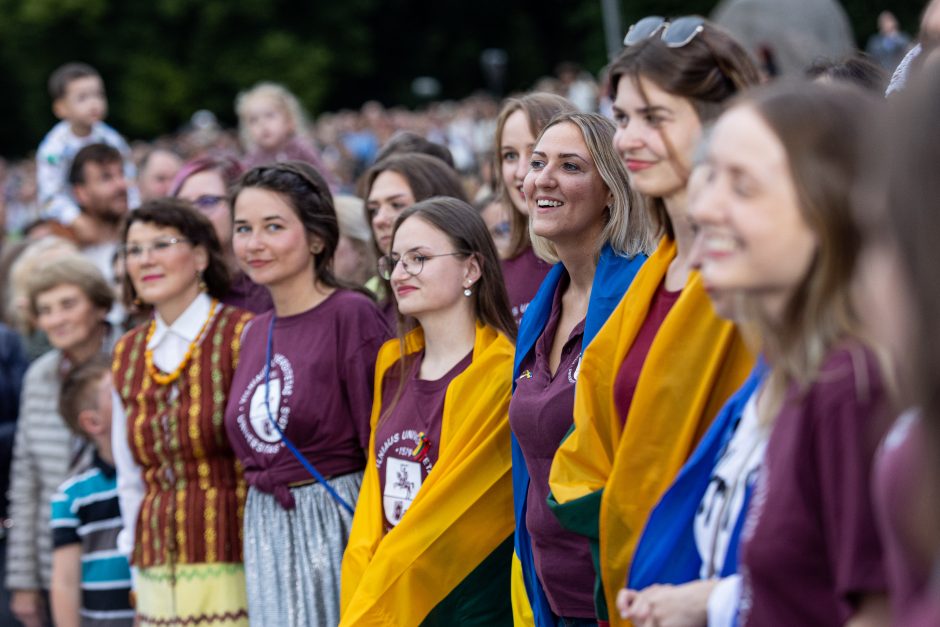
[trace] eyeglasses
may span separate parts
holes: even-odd
[[[225,198],[225,196],[213,195],[202,195],[190,201],[194,207],[200,211],[205,212],[216,208]]]
[[[156,257],[164,254],[173,246],[180,243],[188,242],[188,239],[180,237],[170,237],[153,240],[150,244],[131,244],[127,245],[122,248],[122,253],[125,258],[129,260],[140,260],[148,252],[152,252]]]
[[[661,31],[661,38],[666,45],[671,48],[680,48],[686,46],[700,33],[704,30],[705,19],[699,16],[686,16],[677,18],[673,20],[668,20],[660,16],[649,16],[638,21],[630,27],[623,41],[624,46],[632,46],[652,37]]]
[[[406,272],[412,276],[418,276],[423,269],[425,261],[439,257],[452,256],[466,256],[467,253],[459,252],[445,253],[433,255],[423,254],[414,251],[410,251],[400,256],[393,254],[383,256],[378,259],[377,268],[380,276],[386,280],[390,280],[393,272],[399,261]]]

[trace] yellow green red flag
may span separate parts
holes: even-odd
[[[650,511],[667,488],[725,401],[741,385],[755,362],[734,325],[717,317],[698,274],[693,272],[681,294],[658,331],[645,360],[625,424],[615,408],[613,390],[617,373],[646,317],[652,300],[676,254],[675,242],[665,237],[638,274],[622,301],[584,353],[576,389],[573,430],[560,447],[549,474],[553,509],[564,526],[593,540],[603,594],[598,596],[598,617],[605,619],[618,590],[624,586],[633,552]],[[624,624],[614,612],[609,617],[612,625]]]
[[[383,522],[382,497],[375,461],[374,432],[382,406],[381,385],[387,370],[395,366],[403,354],[398,339],[383,345],[376,362],[376,391],[372,415],[372,442],[349,542],[343,560],[341,587],[341,625],[416,625],[443,620],[449,596],[459,590],[461,608],[477,593],[492,595],[493,581],[506,582],[499,590],[505,602],[506,622],[512,622],[509,602],[513,522],[510,438],[508,411],[511,392],[513,345],[508,339],[489,326],[477,325],[471,365],[449,384],[445,398],[439,455],[435,465],[399,524],[385,534]],[[419,327],[405,337],[405,355],[423,349],[423,334]],[[480,598],[481,603],[492,605],[493,598]]]

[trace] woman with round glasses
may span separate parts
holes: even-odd
[[[556,514],[564,527],[588,537],[598,554],[597,572],[604,593],[598,597],[598,618],[604,620],[628,573],[633,551],[647,516],[728,397],[740,386],[754,362],[733,325],[716,316],[699,276],[691,268],[693,233],[686,209],[686,189],[694,153],[704,126],[715,119],[725,103],[741,89],[757,82],[757,71],[744,49],[722,30],[700,18],[686,18],[646,30],[645,39],[635,26],[627,40],[628,45],[609,69],[617,128],[613,144],[627,169],[632,187],[647,197],[660,242],[601,331],[583,354],[577,387],[573,431],[555,455],[549,478]],[[611,613],[612,624],[621,620]]]
[[[503,260],[503,270],[514,318],[520,322],[525,311],[551,266],[536,255],[532,247],[529,231],[529,211],[523,189],[524,179],[529,169],[532,151],[537,137],[555,115],[577,111],[575,107],[569,100],[557,95],[546,93],[532,93],[504,101],[497,122],[495,141],[496,162],[499,166],[498,197],[508,211],[510,217],[508,250]]]
[[[211,222],[222,246],[224,257],[231,275],[229,291],[222,299],[224,303],[256,313],[268,312],[273,306],[268,291],[252,282],[239,268],[232,247],[232,224],[231,207],[228,197],[229,191],[243,172],[242,167],[235,159],[203,156],[188,162],[178,172],[171,187],[171,196],[188,201]]]
[[[248,487],[243,531],[249,615],[253,625],[284,626],[336,625],[339,621],[340,567],[366,462],[376,354],[391,333],[372,298],[336,278],[331,264],[341,235],[331,193],[323,177],[308,163],[290,161],[250,169],[234,188],[234,249],[240,265],[254,282],[269,289],[275,309],[257,317],[244,334],[242,351],[225,414],[225,428],[244,470]]]
[[[379,624],[512,625],[512,614],[509,600],[513,518],[508,410],[515,325],[509,307],[497,254],[482,217],[468,204],[457,199],[439,197],[420,202],[403,211],[395,221],[389,254],[379,263],[393,290],[400,314],[417,320],[417,328],[382,346],[376,365],[376,392],[371,419],[372,435],[363,485],[343,566],[341,625]]]
[[[241,348],[241,337],[251,314],[219,302],[229,288],[229,274],[216,233],[208,219],[181,200],[167,198],[150,201],[128,215],[123,234],[126,300],[153,307],[153,319],[127,333],[116,345],[113,356],[115,395],[112,436],[124,530],[117,544],[132,556],[138,617],[142,624],[197,624],[248,625],[240,535],[245,489],[233,450],[227,440],[221,420]]]
[[[530,219],[533,245],[541,257],[556,261],[522,319],[514,366],[514,394],[510,408],[513,443],[514,504],[516,516],[515,547],[522,579],[514,578],[514,605],[518,618],[526,614],[526,598],[537,625],[596,623],[593,595],[594,570],[587,539],[562,528],[547,506],[549,468],[556,451],[572,424],[575,390],[581,354],[626,291],[653,246],[652,230],[641,199],[633,190],[612,144],[614,125],[598,114],[566,113],[554,117],[541,132],[531,154],[529,170],[523,182]]]

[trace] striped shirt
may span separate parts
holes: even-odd
[[[51,524],[54,548],[81,543],[82,627],[129,627],[133,624],[134,612],[130,605],[131,576],[128,561],[117,549],[117,536],[123,527],[117,495],[116,474],[114,468],[95,454],[91,463],[69,477],[62,485],[52,500]]]
[[[10,473],[9,516],[13,524],[9,532],[7,546],[6,587],[11,590],[48,590],[50,582],[52,541],[49,526],[50,499],[67,475],[70,461],[78,447],[77,437],[73,436],[58,413],[58,404],[63,356],[59,350],[52,350],[35,360],[26,372],[21,391],[21,402]]]

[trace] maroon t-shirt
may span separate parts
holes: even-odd
[[[883,542],[894,621],[898,625],[910,624],[907,615],[923,596],[930,578],[931,557],[918,547],[913,538],[913,526],[922,523],[917,514],[915,501],[919,487],[924,478],[930,476],[923,442],[927,435],[920,419],[915,412],[909,412],[898,419],[879,449],[875,464],[874,493],[876,512]]]
[[[286,435],[307,459],[327,478],[364,469],[369,438],[375,362],[379,348],[390,332],[377,306],[364,295],[349,290],[337,290],[312,310],[275,320],[268,397],[270,412]],[[309,473],[285,446],[279,434],[272,426],[265,406],[265,362],[268,332],[274,312],[270,311],[255,318],[246,329],[242,342],[239,364],[234,376],[225,417],[227,433],[232,446],[243,466],[248,483],[260,490],[274,494],[286,509],[294,506],[287,484],[311,479]]]
[[[239,272],[232,279],[229,291],[221,300],[225,304],[240,308],[256,314],[264,313],[273,309],[273,302],[267,288],[253,282],[246,274]]]
[[[672,292],[667,290],[663,281],[655,293],[646,317],[641,326],[634,341],[618,371],[614,384],[613,390],[615,406],[621,418],[622,423],[626,421],[644,363],[657,333],[668,314],[681,295],[681,291]]]
[[[904,623],[896,623],[905,627],[937,627],[940,623],[940,594],[934,589],[923,601],[919,603],[913,608],[908,613]]]
[[[520,373],[509,409],[510,426],[521,447],[530,476],[527,503],[526,525],[531,538],[536,570],[553,612],[559,616],[569,618],[593,618],[595,614],[593,595],[595,575],[588,542],[585,537],[566,531],[551,512],[546,501],[549,491],[548,481],[552,461],[561,442],[572,425],[575,387],[584,331],[584,320],[573,329],[564,345],[558,368],[553,377],[549,367],[549,357],[561,315],[561,296],[568,282],[563,279],[556,291],[546,327],[533,348],[521,363]]]
[[[810,390],[791,389],[777,417],[768,443],[765,460],[742,536],[742,567],[744,590],[741,606],[741,624],[756,626],[794,625],[828,627],[842,626],[856,610],[855,602],[863,595],[885,593],[887,586],[882,550],[873,512],[870,487],[873,458],[886,405],[886,395],[874,356],[856,345],[832,350]]]
[[[397,364],[391,367],[383,377],[382,392],[382,408],[375,438],[376,463],[382,495],[386,532],[398,524],[414,499],[438,459],[445,398],[448,386],[454,378],[463,372],[472,363],[472,351],[441,378],[434,380],[425,380],[418,378],[424,353],[422,351],[407,358],[405,380],[397,401],[392,407],[399,385],[400,370]]]
[[[502,260],[501,265],[513,316],[518,326],[528,305],[537,292],[543,280],[551,268],[551,265],[537,257],[532,248],[528,247],[524,252],[514,258]]]

